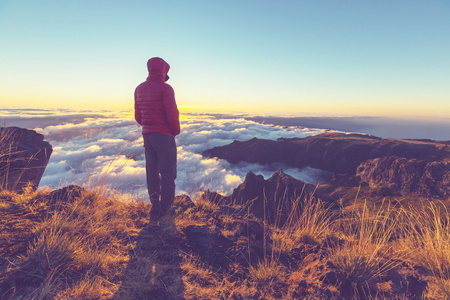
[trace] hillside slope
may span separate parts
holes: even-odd
[[[249,212],[246,203],[215,204],[206,197],[193,203],[187,196],[177,196],[174,213],[157,223],[148,221],[150,205],[145,203],[125,203],[119,200],[106,198],[98,191],[88,191],[77,186],[71,186],[52,192],[27,192],[20,195],[5,191],[0,193],[0,294],[2,299],[279,299],[378,299],[382,298],[403,299],[444,299],[450,295],[450,225],[448,213],[443,206],[425,200],[421,206],[392,205],[388,203],[372,206],[363,202],[345,206],[330,207],[310,195],[292,200],[298,208],[291,213],[283,226],[274,226]]]

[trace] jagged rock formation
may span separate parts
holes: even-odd
[[[0,127],[0,188],[21,192],[26,185],[30,182],[32,187],[36,189],[44,172],[52,152],[52,146],[44,140],[43,134],[39,134],[32,130],[24,129],[16,127]]]
[[[388,156],[379,158],[368,160],[360,165],[357,170],[357,175],[372,188],[387,188],[392,191],[396,191],[404,195],[414,195],[444,199],[450,197],[450,162],[429,162],[422,160],[402,158],[403,157]]]
[[[354,175],[358,166],[367,160],[385,156],[395,156],[428,161],[450,161],[450,142],[437,142],[429,140],[405,140],[387,139],[361,134],[348,134],[331,132],[304,138],[280,139],[276,141],[259,139],[255,138],[244,142],[235,141],[228,145],[213,148],[204,152],[204,156],[217,157],[235,164],[241,161],[260,164],[283,163],[292,167],[302,168],[308,166],[336,173]]]
[[[214,192],[207,191],[203,193],[202,197],[209,199],[215,203],[221,205],[237,205],[242,206],[258,218],[267,220],[271,223],[281,225],[285,222],[292,210],[299,207],[297,201],[301,197],[310,195],[314,193],[316,186],[296,179],[280,170],[275,173],[266,181],[262,175],[256,175],[252,172],[248,172],[243,183],[236,188],[230,196],[223,196]]]
[[[231,163],[246,162],[264,164],[281,163],[293,167],[302,168],[307,166],[333,172],[334,176],[327,187],[320,187],[316,194],[324,198],[331,199],[338,186],[345,187],[357,186],[361,184],[368,184],[371,188],[376,189],[385,195],[409,195],[442,199],[450,197],[449,187],[450,141],[442,142],[427,140],[406,140],[386,139],[360,134],[327,133],[300,139],[280,139],[276,141],[255,139],[243,142],[236,141],[228,145],[213,148],[205,151],[204,155],[225,159]],[[239,195],[235,190],[233,199],[239,199]],[[249,182],[245,186],[250,186],[252,181],[245,179]]]

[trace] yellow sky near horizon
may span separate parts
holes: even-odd
[[[296,107],[281,103],[275,106],[269,103],[267,104],[262,103],[256,106],[251,104],[243,105],[202,105],[201,103],[193,101],[193,105],[189,105],[190,103],[177,98],[177,103],[181,113],[211,113],[236,114],[284,116],[364,116],[402,118],[415,119],[413,118],[435,120],[450,121],[450,100],[447,105],[439,107],[433,105],[427,106],[426,103],[410,103],[406,105],[401,103],[385,101],[380,101],[370,104],[361,103],[360,105],[342,102],[327,104],[319,107],[313,104],[308,104],[302,103]],[[90,110],[99,111],[104,110],[119,111],[128,111],[132,114],[134,109],[132,95],[127,101],[122,101],[118,99],[114,101],[100,101],[86,100],[84,101],[73,99],[61,101],[57,101],[50,99],[37,101],[36,98],[32,101],[19,99],[15,101],[10,101],[11,105],[1,105],[2,108],[39,109],[51,109]]]

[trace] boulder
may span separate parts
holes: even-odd
[[[52,151],[52,147],[48,142],[44,141],[43,135],[31,130],[14,127],[0,127],[0,188],[21,192],[30,183],[34,191],[38,186],[50,158]]]

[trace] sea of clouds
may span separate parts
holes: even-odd
[[[145,176],[145,160],[141,128],[129,113],[95,112],[41,111],[8,110],[1,113],[6,126],[19,126],[33,129],[42,134],[53,147],[53,153],[40,183],[41,187],[46,186],[52,188],[75,184],[91,187],[102,185],[132,195],[137,199],[147,199]],[[263,175],[266,179],[282,167],[284,172],[299,179],[316,184],[323,183],[322,172],[311,168],[306,168],[301,170],[280,165],[263,165],[244,163],[233,165],[224,160],[201,156],[204,151],[211,148],[228,144],[235,140],[243,141],[255,138],[272,139],[302,137],[324,133],[325,129],[312,129],[295,126],[281,126],[262,124],[237,116],[204,115],[181,115],[181,133],[176,138],[178,153],[176,188],[176,194],[188,194],[193,198],[199,191],[207,189],[229,195],[244,179],[248,171]]]

